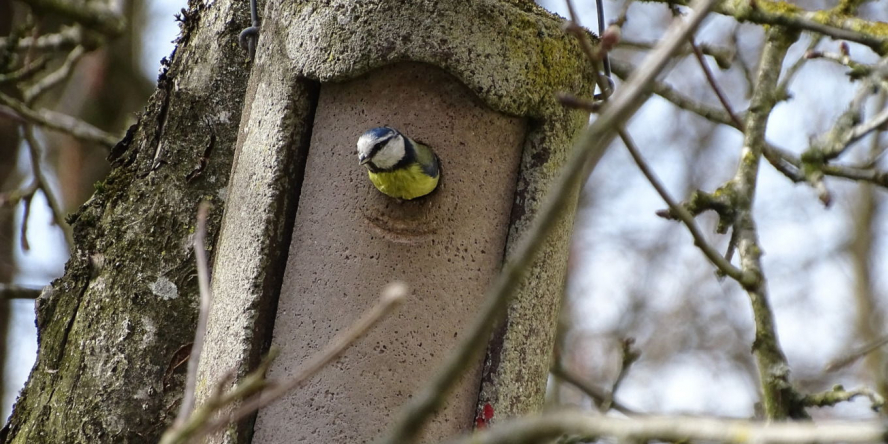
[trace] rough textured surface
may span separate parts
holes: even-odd
[[[214,298],[209,320],[205,349],[199,367],[201,378],[197,391],[199,399],[205,398],[223,373],[230,369],[236,369],[239,378],[255,367],[268,347],[290,239],[294,216],[299,197],[318,85],[304,79],[291,78],[276,65],[257,75],[272,77],[276,81],[251,83],[242,122],[243,134],[238,140],[227,205],[214,264],[214,278],[212,284]],[[253,421],[247,420],[230,435],[214,438],[248,443]],[[255,109],[262,109],[261,117],[254,123],[250,123]],[[252,100],[256,96],[264,97],[262,101]]]
[[[301,150],[290,132],[289,107],[300,110],[306,94],[293,86],[301,77],[321,82],[344,82],[384,66],[403,61],[424,62],[448,71],[495,111],[528,118],[516,189],[512,202],[506,250],[514,244],[527,227],[564,158],[571,141],[585,122],[584,114],[564,110],[554,101],[555,92],[566,91],[589,96],[592,90],[589,67],[575,42],[560,31],[561,21],[528,1],[469,0],[425,1],[301,1],[270,0],[267,8],[251,83],[251,97],[241,127],[242,151],[249,150],[269,156],[262,164],[267,166],[283,150]],[[562,224],[535,265],[490,348],[482,377],[481,406],[490,404],[496,419],[536,409],[542,402],[560,300],[574,208],[566,208]],[[257,265],[275,263],[268,259],[247,259],[232,253],[230,273],[215,276],[214,288],[221,289],[233,284],[232,299],[215,301],[217,305],[233,304],[214,316],[214,325],[226,323],[225,332],[211,330],[213,363],[202,366],[203,383],[207,385],[233,364],[242,371],[250,365],[242,360],[265,344],[253,331],[256,325],[273,322],[255,310],[276,293],[259,285]],[[258,189],[282,184],[258,169],[239,163],[233,175],[246,178],[237,186]],[[241,229],[250,230],[243,220],[265,221],[275,214],[270,202],[233,210],[240,211]],[[234,427],[220,441],[242,442],[250,433],[247,427]],[[237,244],[246,253],[261,252],[262,237],[251,235],[253,240]],[[228,239],[239,236],[226,219],[224,231],[219,250],[226,251]],[[299,343],[319,347],[325,338],[316,337]],[[369,188],[361,205],[373,205],[374,195]],[[465,254],[469,262],[473,253],[471,245]],[[443,183],[449,181],[446,160]],[[397,211],[397,217],[410,217],[402,211]],[[345,262],[328,266],[348,267]]]
[[[590,92],[589,66],[574,41],[561,30],[562,22],[530,1],[475,0],[419,1],[408,3],[388,0],[354,1],[337,1],[276,2],[271,5],[276,22],[291,25],[281,30],[274,43],[284,45],[291,68],[305,76],[322,81],[340,81],[396,61],[407,60],[425,62],[442,68],[456,76],[495,110],[513,115],[546,118],[561,109],[552,96],[558,91]]]
[[[42,443],[156,442],[175,413],[181,394],[185,366],[181,365],[192,340],[196,315],[197,286],[191,243],[197,204],[204,198],[218,204],[224,199],[247,76],[243,55],[234,43],[247,14],[245,3],[218,0],[209,7],[198,3],[182,13],[183,31],[174,57],[159,78],[158,88],[138,122],[110,154],[115,167],[106,180],[97,184],[94,196],[71,217],[76,244],[63,277],[55,281],[36,302],[40,352],[28,383],[16,404],[5,442]],[[217,234],[222,205],[216,207],[209,224],[210,245]],[[199,168],[206,155],[206,167]]]
[[[393,280],[404,280],[413,291],[406,304],[306,386],[259,413],[253,442],[271,443],[308,442],[367,442],[379,434],[404,402],[432,374],[442,357],[455,343],[482,302],[485,289],[502,261],[525,129],[522,119],[506,117],[489,109],[453,77],[436,68],[419,64],[396,64],[343,84],[325,84],[321,89],[287,269],[278,307],[273,344],[282,349],[269,375],[285,378],[339,331],[345,329],[378,300],[380,289]],[[443,178],[440,187],[428,198],[403,203],[384,196],[374,188],[357,162],[354,143],[365,129],[387,124],[431,145],[442,161]],[[453,394],[449,406],[436,417],[428,431],[430,437],[446,436],[469,429],[477,400],[482,355],[473,362],[466,362],[466,377]]]

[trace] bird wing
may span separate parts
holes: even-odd
[[[437,177],[440,171],[439,161],[438,158],[431,148],[424,144],[419,142],[414,142],[417,162],[421,165],[425,173],[432,177]]]

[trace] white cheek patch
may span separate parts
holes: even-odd
[[[377,167],[381,169],[388,169],[394,167],[405,155],[405,146],[403,137],[397,135],[396,137],[387,142],[372,158],[372,163]]]
[[[364,157],[369,155],[375,143],[376,139],[368,134],[363,134],[359,139],[357,143],[357,151],[359,156]]]

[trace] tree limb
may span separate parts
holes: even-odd
[[[839,442],[856,444],[883,442],[888,431],[882,421],[835,421],[814,423],[810,422],[780,422],[764,423],[740,420],[673,416],[644,416],[627,419],[605,416],[594,416],[572,411],[560,411],[538,416],[530,416],[502,424],[482,432],[478,432],[463,438],[451,440],[447,444],[527,444],[540,442],[566,434],[577,434],[590,437],[614,437],[619,442],[665,441],[669,442],[706,441],[759,444],[779,443],[784,444],[830,443]]]
[[[762,25],[774,25],[797,31],[810,31],[837,39],[855,42],[868,47],[881,56],[888,54],[888,23],[868,21],[855,17],[844,16],[831,11],[807,11],[789,2],[769,0],[757,0],[753,2],[746,0],[723,0],[714,10],[721,14],[731,16],[741,22],[750,22]],[[647,0],[649,1],[683,5],[687,7],[691,0]]]
[[[765,134],[768,119],[777,99],[772,94],[777,84],[787,50],[797,38],[797,34],[779,27],[772,27],[767,32],[767,39],[761,56],[752,99],[746,116],[744,145],[736,174],[730,183],[737,216],[735,226],[740,264],[744,272],[758,277],[744,287],[749,296],[753,310],[756,329],[753,352],[756,357],[763,391],[763,402],[766,418],[778,420],[805,416],[804,411],[796,408],[796,394],[790,383],[790,368],[779,342],[768,296],[767,285],[761,262],[762,248],[759,242],[753,207],[761,157],[766,145]]]
[[[119,137],[105,132],[98,128],[86,122],[69,115],[45,109],[35,110],[28,107],[24,104],[0,92],[0,111],[10,111],[14,114],[41,126],[68,134],[80,140],[92,143],[97,143],[109,149],[118,143]]]
[[[65,0],[22,0],[36,11],[53,13],[78,23],[86,28],[91,29],[112,37],[119,36],[124,31],[126,23],[123,17],[110,9],[100,2],[76,2]]]

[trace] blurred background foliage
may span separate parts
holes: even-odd
[[[641,412],[702,414],[753,417],[760,396],[757,370],[751,353],[754,325],[748,296],[734,281],[717,279],[712,267],[695,245],[684,226],[656,217],[655,211],[667,208],[623,149],[611,149],[585,187],[576,224],[558,346],[563,366],[605,391],[610,389],[621,371],[622,341],[631,337],[641,356],[630,368],[615,397],[626,406]],[[861,361],[832,373],[823,371],[828,362],[885,334],[886,276],[885,188],[829,177],[826,182],[834,201],[827,209],[809,185],[793,183],[763,160],[755,209],[778,333],[793,372],[793,380],[803,393],[825,391],[840,383],[848,389],[866,385],[887,396],[885,352],[878,350]],[[675,198],[685,199],[696,189],[712,191],[733,176],[743,141],[741,132],[681,109],[654,95],[631,121],[627,129]],[[805,32],[787,55],[784,71],[797,62],[801,66],[789,86],[790,99],[777,105],[769,121],[767,140],[798,155],[807,148],[811,138],[828,130],[847,106],[859,85],[848,80],[849,68],[828,60],[804,58],[814,36]],[[749,101],[750,83],[763,43],[763,27],[739,23],[728,17],[713,15],[697,32],[696,43],[715,47],[731,61],[729,69],[718,69],[715,58],[705,58],[735,112],[745,111]],[[629,7],[621,45],[610,55],[623,63],[638,64],[646,52],[638,50],[656,43],[674,17],[666,4],[636,2]],[[694,101],[722,109],[693,54],[676,60],[673,68],[660,80]],[[888,140],[877,133],[855,145],[845,163],[863,164],[875,157],[875,168],[886,168],[882,154]],[[874,414],[866,397],[829,409],[811,410],[814,417],[865,418]],[[592,406],[592,402],[575,389],[552,378],[550,402]],[[697,218],[712,243],[725,252],[730,236],[714,234],[717,217],[710,212]],[[863,3],[857,16],[869,20],[888,21],[885,1]],[[849,44],[852,60],[873,64],[879,57],[865,46]],[[835,8],[836,1],[792,1],[807,10]],[[840,42],[823,38],[815,49],[840,54]],[[593,3],[583,6],[581,23],[592,28],[595,23]],[[545,2],[548,9],[566,15],[562,1]],[[606,8],[614,14],[622,9],[622,2],[606,2]],[[875,99],[867,109],[879,111]]]
[[[682,225],[656,217],[655,212],[666,207],[622,149],[611,149],[584,189],[576,225],[557,350],[561,366],[607,393],[620,380],[614,399],[638,412],[709,414],[737,417],[753,417],[759,396],[757,371],[751,352],[754,325],[748,297],[734,281],[719,279]],[[824,371],[825,363],[885,334],[886,259],[884,188],[828,177],[833,204],[826,209],[810,186],[793,183],[769,165],[762,166],[755,207],[778,330],[796,382],[804,392],[827,390],[836,384],[873,387],[888,396],[884,351],[871,352],[866,359],[831,373]],[[69,78],[41,97],[34,105],[75,116],[113,135],[121,136],[151,94],[160,58],[169,55],[177,28],[172,15],[185,5],[179,0],[120,0],[112,3],[129,24],[120,36],[105,39],[80,58]],[[627,127],[674,197],[685,198],[696,189],[713,190],[734,174],[743,135],[653,96]],[[813,37],[805,33],[791,49],[784,71],[799,60],[800,68],[789,87],[790,99],[779,104],[770,119],[767,137],[775,145],[800,155],[812,137],[829,129],[858,88],[848,77],[849,67],[824,59],[804,59]],[[64,236],[47,205],[44,192],[37,191],[31,200],[7,201],[0,205],[0,284],[39,288],[61,275],[68,251]],[[35,134],[43,150],[40,167],[65,213],[76,209],[108,172],[107,148],[39,128]],[[713,15],[697,34],[696,42],[717,48],[720,59],[706,58],[735,112],[745,110],[763,39],[763,28]],[[0,300],[0,351],[4,380],[0,414],[4,419],[34,360],[36,345],[32,299]],[[636,65],[674,19],[669,7],[659,3],[631,4],[621,44],[611,55],[615,61]],[[32,161],[17,120],[0,110],[0,192],[5,197],[32,184]],[[696,102],[720,107],[693,55],[684,54],[660,80]],[[32,24],[26,3],[0,2],[0,36],[38,37],[63,31],[63,23],[46,17]],[[62,66],[67,51],[28,50],[0,66],[5,74],[45,55],[49,61],[36,79]],[[858,143],[844,159],[849,163],[873,161],[884,169],[882,154],[888,141],[878,133]],[[554,376],[550,381],[550,402],[594,408],[594,402]],[[866,398],[812,413],[816,416],[867,417],[874,415]],[[858,16],[869,20],[888,21],[885,0],[863,3]],[[860,63],[874,63],[879,57],[864,46],[850,44],[849,57]],[[596,22],[593,1],[576,2],[582,24],[594,29]],[[624,345],[629,337],[640,356],[621,376]],[[26,83],[0,83],[0,92],[17,99]],[[801,1],[796,4],[810,10],[836,7],[836,1]],[[825,52],[840,53],[839,42],[824,38],[815,48]],[[542,6],[566,17],[563,1],[543,1]],[[605,1],[605,8],[613,16],[624,7],[622,1]],[[715,216],[697,218],[707,232],[714,233]],[[710,233],[711,243],[725,249],[730,239]]]

